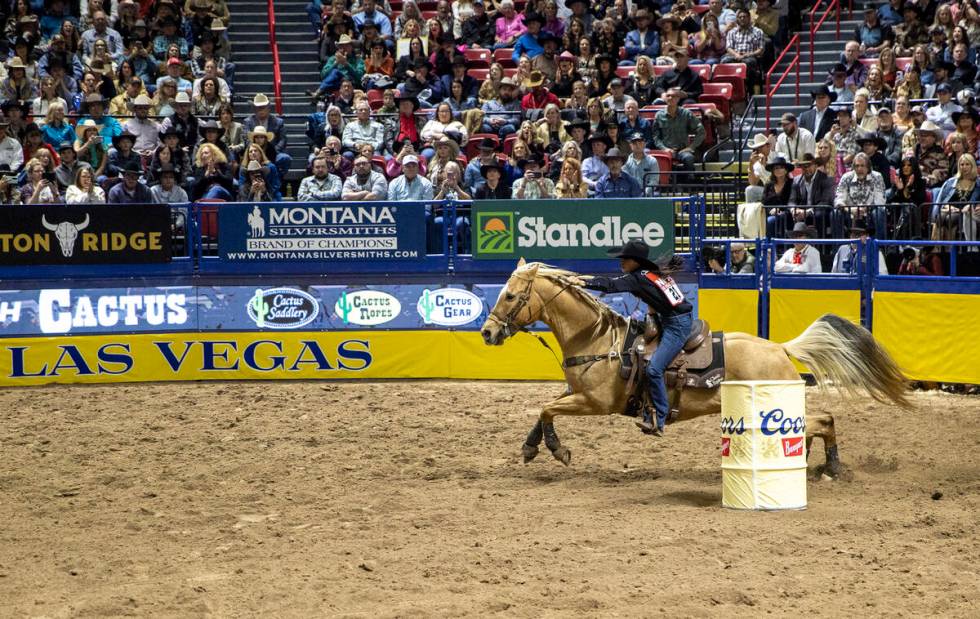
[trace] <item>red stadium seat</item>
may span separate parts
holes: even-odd
[[[710,103],[715,105],[722,113],[727,121],[730,117],[731,113],[731,105],[733,88],[731,84],[719,82],[705,82],[703,85],[703,93],[699,99],[699,103]]]
[[[870,67],[869,68],[877,63],[877,58],[862,58],[858,60],[866,67]]]
[[[486,138],[492,139],[498,148],[500,144],[499,138],[496,134],[484,133],[477,133],[472,135],[471,135],[465,149],[466,156],[471,160],[479,155],[479,145],[482,140]]]
[[[437,8],[438,0],[419,0],[418,4],[420,11],[430,11],[435,12]]]
[[[655,158],[658,164],[661,174],[660,182],[659,184],[667,186],[671,185],[670,174],[672,170],[672,156],[669,151],[647,150],[648,154]]]
[[[715,65],[712,75],[712,81],[717,82],[725,82],[733,85],[733,100],[737,101],[741,101],[745,99],[746,95],[745,81],[747,76],[747,66],[743,63],[726,63]]]
[[[639,113],[640,117],[648,119],[653,120],[658,112],[666,108],[666,105],[653,105],[640,108]]]
[[[513,144],[517,141],[518,137],[515,133],[507,136],[504,140],[503,147],[503,151],[506,155],[510,155],[512,150]]]
[[[654,77],[658,77],[662,75],[673,68],[672,66],[664,65],[653,65],[653,73]]]
[[[908,67],[913,63],[913,57],[904,57],[902,58],[896,58],[896,65],[900,71],[907,71]]]
[[[515,67],[508,67],[504,69],[504,76],[512,78],[516,76],[518,69]],[[520,86],[520,84],[517,85]]]
[[[433,9],[434,10],[420,10],[421,15],[424,20],[428,20],[433,18],[437,16],[437,11]]]
[[[701,120],[705,130],[704,146],[711,146],[715,144],[716,138],[713,123],[707,120],[705,113],[709,110],[718,110],[717,106],[713,103],[697,103],[683,105],[686,109],[690,110]]]
[[[635,70],[635,65],[631,66],[619,66],[615,68],[615,73],[618,77],[622,79],[629,79]]]
[[[489,68],[492,57],[490,50],[482,49],[468,49],[464,52],[464,56],[468,62],[468,66],[474,68]]]
[[[383,91],[378,89],[367,90],[366,96],[370,106],[373,111],[376,111],[383,106]]]
[[[513,67],[517,67],[512,58],[513,49],[509,48],[503,48],[501,49],[494,50],[493,57],[494,62],[499,62],[504,68]]]
[[[697,65],[689,65],[691,69],[697,73],[700,77],[703,83],[711,82],[712,65],[706,64],[699,64]]]
[[[709,10],[709,6],[706,4],[701,5],[695,5],[690,8],[695,13],[699,15],[703,14]]]
[[[480,82],[484,81],[488,78],[489,74],[489,68],[471,68],[467,70],[467,75]]]

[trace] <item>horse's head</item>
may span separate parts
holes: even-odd
[[[522,258],[505,285],[481,330],[481,334],[487,345],[498,345],[524,327],[534,322],[539,318],[540,302],[532,293],[539,266],[538,263],[527,264]]]

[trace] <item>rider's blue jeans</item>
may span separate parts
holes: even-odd
[[[662,332],[658,346],[651,358],[646,369],[651,400],[655,408],[657,417],[656,423],[659,428],[663,429],[669,410],[668,394],[664,379],[664,371],[671,362],[681,351],[691,331],[693,320],[693,312],[666,317],[662,317]]]

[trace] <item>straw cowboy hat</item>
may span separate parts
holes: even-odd
[[[533,88],[538,87],[543,85],[545,79],[543,73],[539,71],[532,71],[529,76],[525,82],[525,87],[529,88]]]
[[[257,135],[262,135],[266,137],[268,141],[274,140],[275,134],[269,131],[263,126],[256,126],[253,130],[248,133],[248,137],[249,141],[254,141],[254,137]]]
[[[93,130],[98,131],[99,129],[97,125],[93,119],[87,119],[77,124],[77,134],[83,138],[88,130]]]
[[[26,70],[27,68],[22,59],[18,56],[15,56],[6,63],[7,69],[17,69],[17,68]]]
[[[769,141],[767,137],[761,133],[755,135],[752,140],[748,144],[749,148],[754,151],[767,145],[769,145]]]
[[[140,94],[135,99],[132,104],[135,107],[150,107],[153,105],[153,101],[145,94]]]
[[[927,120],[922,123],[918,130],[918,134],[927,133],[932,133],[938,140],[942,140],[943,134],[941,128],[931,121]]]
[[[254,107],[265,107],[270,105],[270,101],[268,97],[263,93],[259,93],[254,96],[252,103]]]
[[[253,159],[249,163],[245,172],[249,174],[256,173],[261,173],[264,177],[269,173],[268,169],[257,161]]]

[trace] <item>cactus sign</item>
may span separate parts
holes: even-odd
[[[344,324],[353,324],[367,326],[374,326],[389,322],[397,318],[401,311],[401,304],[397,298],[387,293],[375,290],[358,290],[349,292],[343,292],[335,304],[334,313],[343,320]]]
[[[247,306],[247,312],[250,319],[261,329],[296,329],[307,325],[314,321],[319,313],[319,302],[309,294],[301,290],[290,288],[274,288],[269,290],[256,289],[254,294]]]
[[[606,258],[608,250],[633,239],[642,239],[651,249],[651,260],[674,253],[674,205],[670,199],[654,198],[650,199],[543,200],[478,201],[473,204],[472,246],[474,258],[516,260],[521,257],[533,260]]]
[[[483,304],[480,298],[468,290],[457,288],[445,288],[434,290],[424,289],[417,303],[417,309],[425,324],[434,324],[444,326],[460,326],[468,324],[480,318],[483,310]]]

